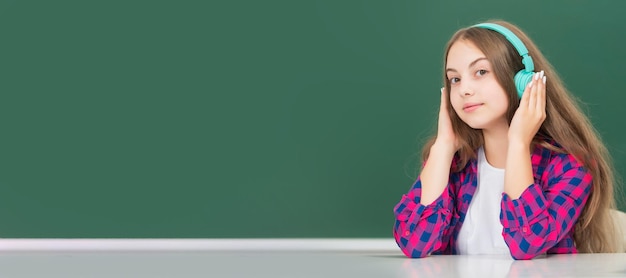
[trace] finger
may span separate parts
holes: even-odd
[[[520,101],[520,107],[527,107],[528,105],[530,95],[531,89],[532,91],[533,84],[534,79],[531,79],[531,80],[526,87],[523,94],[522,93],[522,97]]]
[[[440,89],[441,93],[440,110],[442,112],[447,112],[447,94],[444,86]]]
[[[528,100],[525,105],[524,107],[528,109],[528,108],[532,107],[534,109],[535,107],[533,106],[535,103],[534,95],[535,91],[537,88],[537,82],[535,82],[536,77],[537,79],[537,73],[533,74],[533,79],[529,82],[532,84],[530,88],[530,90],[528,90]]]
[[[536,109],[540,112],[545,113],[546,99],[546,77],[544,71],[540,71],[542,76],[538,81],[538,85],[539,89],[538,91]]]
[[[533,103],[529,103],[529,108],[534,110],[538,108],[537,107],[538,103],[540,103],[539,98],[540,91],[544,88],[540,87],[544,84],[541,83],[541,79],[543,76],[543,72],[538,72],[535,77],[535,85],[533,85],[533,92],[531,96],[532,102]]]

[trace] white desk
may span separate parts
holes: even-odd
[[[601,276],[626,277],[626,253],[612,254],[583,254],[546,256],[527,261],[515,261],[509,257],[487,256],[433,256],[421,259],[409,259],[403,256],[397,248],[390,248],[388,244],[349,248],[351,243],[346,245],[344,241],[330,242],[333,247],[326,248],[320,243],[316,243],[316,248],[293,244],[272,244],[278,248],[269,249],[259,245],[248,248],[231,243],[231,247],[215,244],[194,250],[185,250],[172,247],[147,248],[122,248],[90,251],[84,246],[79,248],[70,246],[53,250],[39,242],[40,248],[4,244],[0,240],[0,277],[168,277],[370,277],[568,277],[596,277]]]

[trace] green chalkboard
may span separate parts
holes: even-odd
[[[426,137],[433,131],[439,101],[443,48],[456,29],[488,19],[504,19],[519,25],[536,41],[574,94],[584,102],[591,118],[612,152],[620,175],[626,172],[626,133],[622,114],[626,89],[623,79],[626,37],[625,1],[525,1],[523,6],[502,1],[160,1],[0,0],[0,238],[164,238],[317,237],[391,237],[393,218],[392,208],[417,176],[418,154]]]

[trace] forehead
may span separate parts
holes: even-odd
[[[470,63],[471,63],[477,59],[486,57],[484,53],[476,47],[474,43],[468,40],[463,39],[457,41],[452,44],[449,50],[448,55],[446,59],[447,68],[459,69],[468,67]]]

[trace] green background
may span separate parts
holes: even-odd
[[[392,237],[393,207],[417,176],[418,155],[425,139],[435,130],[445,43],[457,29],[492,18],[504,19],[519,25],[535,40],[574,94],[586,104],[586,110],[612,152],[619,175],[626,173],[626,135],[623,118],[626,90],[624,79],[626,21],[624,1],[514,1],[144,1],[68,1],[0,1],[0,236],[7,238],[166,238],[267,237]]]

